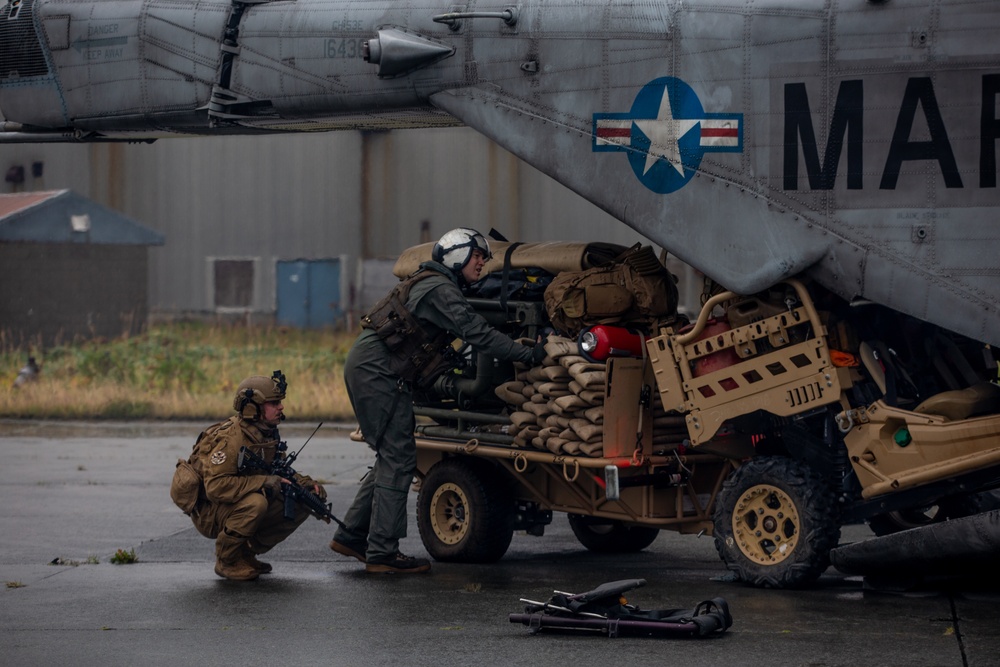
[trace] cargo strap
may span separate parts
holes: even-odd
[[[511,263],[511,258],[514,250],[519,246],[523,244],[522,242],[516,242],[509,245],[505,251],[502,274],[500,301],[501,309],[506,313],[508,297],[508,287],[510,275]]]

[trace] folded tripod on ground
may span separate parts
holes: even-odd
[[[693,609],[641,610],[636,606],[629,604],[622,593],[646,585],[645,579],[632,579],[605,583],[588,592],[575,594],[556,591],[548,603],[521,599],[526,605],[524,614],[509,614],[509,622],[526,624],[533,634],[545,629],[587,631],[607,634],[608,637],[630,636],[677,637],[704,637],[723,634],[733,623],[726,600],[718,597],[698,603]]]

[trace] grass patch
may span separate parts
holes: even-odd
[[[133,548],[127,551],[119,548],[114,555],[110,559],[111,564],[131,564],[137,562],[138,558]]]
[[[249,375],[269,375],[278,368],[287,375],[289,387],[285,404],[286,414],[293,420],[353,420],[353,415],[342,378],[344,359],[357,334],[311,331],[280,327],[259,327],[194,323],[177,323],[152,327],[142,335],[56,346],[46,349],[13,346],[0,341],[0,418],[141,420],[146,419],[218,420],[230,414],[236,385]],[[43,367],[38,380],[15,391],[13,381],[31,353]]]

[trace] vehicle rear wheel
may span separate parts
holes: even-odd
[[[630,553],[640,551],[651,545],[659,533],[659,529],[651,527],[628,525],[620,521],[569,514],[568,518],[571,529],[581,544],[589,550],[600,553]]]
[[[417,519],[421,539],[429,554],[438,561],[479,563],[496,561],[504,555],[512,539],[514,520],[514,502],[507,487],[495,477],[497,470],[451,458],[441,461],[433,466],[421,483],[417,501]]]
[[[772,588],[793,588],[811,584],[829,567],[829,552],[838,544],[840,532],[834,495],[824,480],[807,465],[786,457],[770,456],[751,460],[729,475],[717,499],[714,520],[714,533],[717,550],[729,569],[735,572],[742,581],[756,586]]]

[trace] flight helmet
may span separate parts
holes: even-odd
[[[454,272],[459,272],[468,264],[474,250],[480,250],[488,261],[492,256],[486,238],[476,230],[468,228],[456,228],[444,234],[434,246],[432,253],[432,258]]]
[[[238,414],[245,420],[253,421],[261,418],[261,409],[264,403],[270,401],[281,401],[285,398],[287,386],[285,376],[280,370],[276,370],[270,378],[263,376],[252,376],[245,379],[238,385],[233,405]]]

